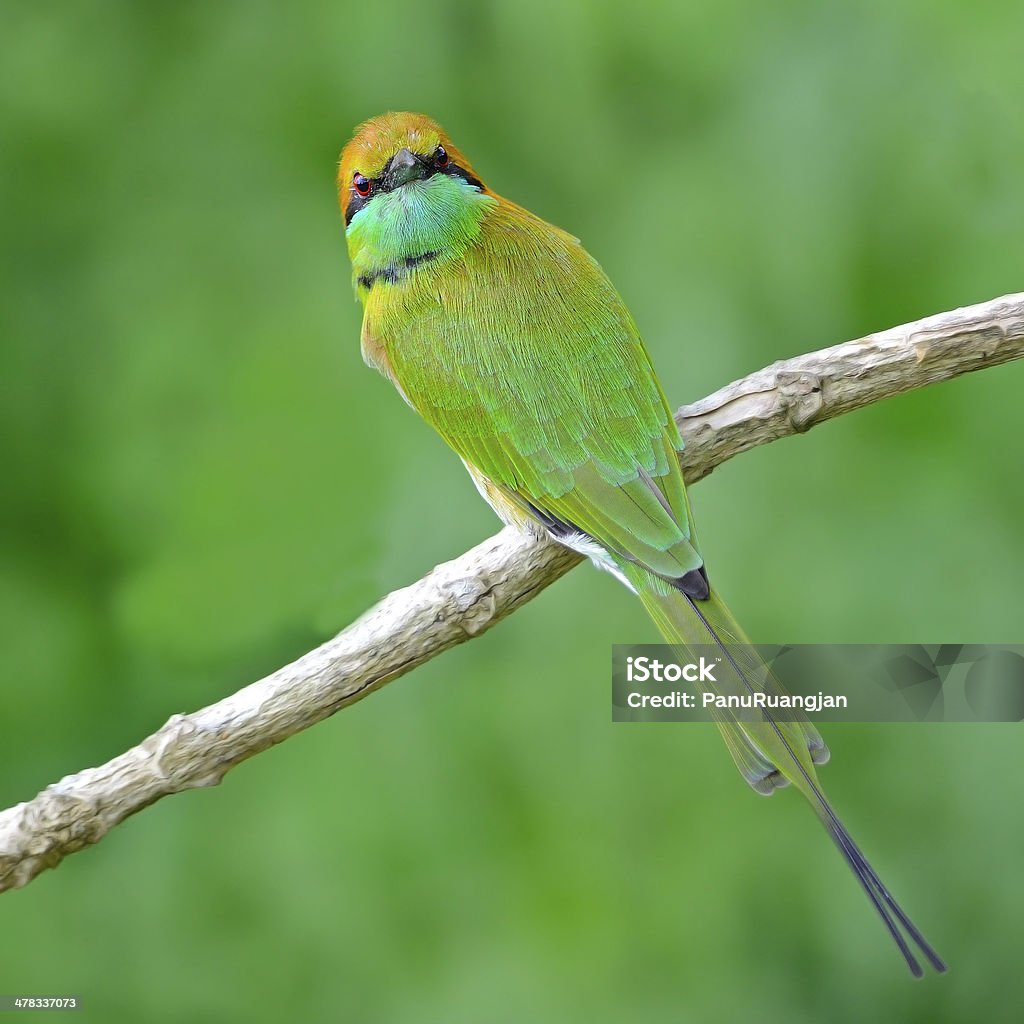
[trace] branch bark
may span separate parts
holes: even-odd
[[[165,796],[188,789],[216,785],[233,766],[335,713],[448,649],[486,631],[575,566],[581,557],[540,536],[507,528],[456,559],[440,565],[415,584],[392,593],[331,640],[269,676],[202,710],[172,717],[160,730],[106,764],[65,777],[33,798],[0,813],[0,891],[20,887],[67,856],[101,840],[119,822]],[[1024,292],[931,317],[847,343],[772,364],[677,412],[686,447],[682,460],[687,481],[694,482],[734,455],[903,392],[1024,356]]]

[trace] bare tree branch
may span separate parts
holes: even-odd
[[[22,886],[69,855],[97,842],[122,820],[170,793],[217,784],[231,767],[329,716],[448,649],[483,632],[528,601],[580,561],[580,557],[542,537],[507,528],[456,559],[440,565],[415,584],[391,594],[331,640],[269,676],[202,710],[174,717],[143,742],[105,764],[64,778],[32,799],[0,813],[0,891]],[[696,481],[732,456],[891,396],[1024,356],[1024,296],[1024,292],[947,313],[771,365],[677,412],[686,444],[683,465],[687,481]]]

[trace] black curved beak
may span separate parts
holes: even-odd
[[[426,162],[407,148],[403,148],[392,157],[384,177],[384,185],[386,190],[396,189],[410,181],[426,177],[428,170]]]

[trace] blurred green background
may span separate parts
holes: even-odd
[[[336,156],[356,122],[387,109],[423,109],[442,121],[491,186],[582,237],[632,306],[672,401],[689,401],[769,361],[1022,288],[1024,17],[1020,3],[551,3],[80,3],[4,3],[0,53],[0,409],[2,500],[0,807],[28,798],[61,775],[108,760],[178,713],[210,703],[316,645],[373,603],[496,529],[460,464],[358,357],[358,321],[333,185]],[[743,787],[714,731],[700,726],[611,726],[610,643],[654,640],[640,609],[610,578],[583,567],[492,632],[231,773],[221,787],[165,800],[0,904],[0,992],[78,992],[95,1021],[855,1021],[1018,1020],[1024,992],[1018,960],[1024,907],[1020,730],[1003,726],[833,727],[827,785],[862,845],[954,968],[947,978],[914,984],[826,837],[792,793],[765,802]],[[752,636],[762,641],[1022,642],[1024,367],[1018,363],[886,403],[736,459],[693,492],[712,572]]]

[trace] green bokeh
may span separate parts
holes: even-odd
[[[617,283],[642,328],[668,394],[681,403],[772,360],[1022,287],[1024,16],[1019,2],[556,3],[59,3],[4,3],[0,44],[0,413],[2,500],[0,807],[25,799],[64,774],[108,760],[177,713],[208,704],[314,646],[382,596],[485,536],[495,525],[458,462],[358,357],[358,321],[333,188],[334,161],[355,122],[386,109],[424,109],[446,125],[491,185],[580,236]],[[1019,1020],[1024,991],[1018,960],[1023,909],[1020,730],[997,726],[832,728],[827,784],[866,851],[954,967],[948,978],[914,985],[819,827],[791,793],[765,802],[744,789],[715,733],[701,727],[611,726],[609,644],[656,639],[638,607],[609,579],[582,568],[495,630],[230,774],[222,786],[165,800],[24,890],[0,897],[0,992],[78,992],[96,1021],[788,1022]],[[751,634],[762,641],[1022,641],[1024,365],[1007,366],[884,404],[736,459],[693,492],[711,570]]]

